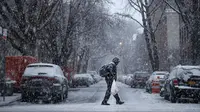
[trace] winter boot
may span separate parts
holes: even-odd
[[[116,104],[117,104],[121,105],[125,103],[121,101],[117,101]]]
[[[110,105],[110,104],[104,101],[100,104],[103,105]]]

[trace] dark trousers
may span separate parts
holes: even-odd
[[[111,94],[111,90],[113,79],[111,78],[112,79],[106,78],[105,78],[107,85],[107,90],[105,94],[105,96],[103,102],[107,102],[109,99]],[[117,93],[116,95],[112,95],[115,97],[117,103],[118,102],[120,101],[119,95]]]

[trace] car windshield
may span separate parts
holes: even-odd
[[[159,111],[200,112],[200,6],[200,0],[0,0],[0,112],[26,112],[31,111],[44,112],[61,112],[82,111],[86,112],[105,111],[121,112],[132,111],[145,111],[155,112]]]

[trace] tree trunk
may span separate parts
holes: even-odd
[[[200,38],[199,40],[200,36],[200,32],[199,34],[200,28],[199,29],[200,22],[199,24],[200,20],[199,22],[200,17],[199,10],[200,12],[199,4],[198,2],[200,1],[193,0],[193,6],[194,14],[193,12],[194,18],[193,17],[192,28],[193,26],[192,31],[192,39],[191,37],[192,45],[192,63],[193,65],[197,65],[200,64]]]
[[[146,43],[147,47],[146,45],[148,51],[149,59],[151,63],[152,69],[154,72],[156,70],[155,65],[154,59],[152,55],[152,52],[150,40],[148,35],[148,31],[147,28],[148,30],[146,19],[144,10],[144,6],[142,4],[144,3],[141,3],[142,8],[141,6],[142,11],[141,12],[143,25],[144,27],[144,35]]]
[[[159,70],[159,62],[158,51],[156,43],[155,34],[152,27],[151,17],[149,9],[149,7],[146,7],[146,16],[149,29],[150,33],[151,40],[152,50],[153,48],[153,53],[152,53],[154,61],[153,64],[153,71],[155,71]],[[148,1],[146,0],[145,1],[145,5],[148,5]]]

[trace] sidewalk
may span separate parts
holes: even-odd
[[[0,96],[0,107],[8,105],[13,102],[21,99],[21,94],[19,93],[15,93],[11,96],[7,96],[5,97],[5,101],[3,101],[3,96]]]

